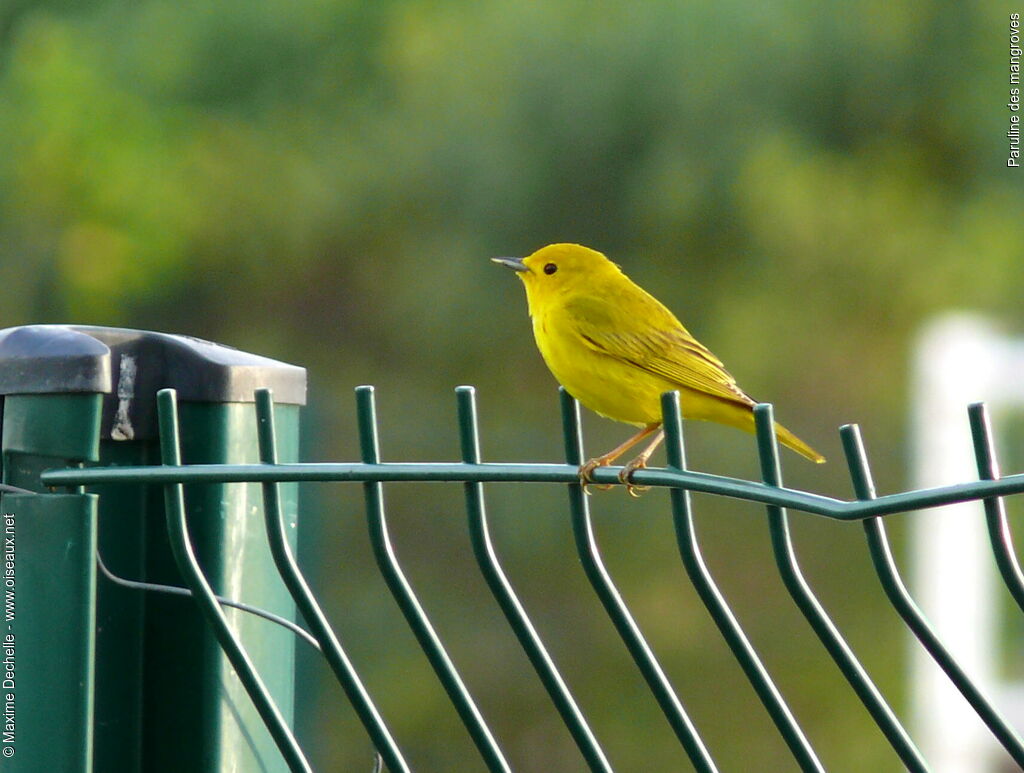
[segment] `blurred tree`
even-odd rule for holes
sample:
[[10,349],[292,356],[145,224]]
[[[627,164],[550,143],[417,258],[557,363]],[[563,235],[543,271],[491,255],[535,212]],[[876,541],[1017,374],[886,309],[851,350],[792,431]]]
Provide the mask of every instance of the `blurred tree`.
[[[318,459],[355,457],[348,393],[359,382],[379,384],[387,457],[455,457],[450,387],[465,381],[481,387],[486,455],[527,459],[560,457],[554,385],[533,349],[520,288],[485,261],[492,254],[524,254],[547,242],[572,239],[603,250],[674,309],[756,396],[777,401],[780,418],[835,460],[822,471],[787,459],[794,485],[849,495],[832,427],[850,420],[864,424],[883,491],[902,485],[907,341],[924,317],[952,305],[982,308],[1019,326],[1024,189],[1004,168],[1004,4],[990,0],[909,4],[721,3],[447,0],[131,3],[14,2],[0,13],[0,326],[66,320],[182,331],[305,364],[311,371],[310,454]],[[493,513],[525,594],[622,769],[672,770],[680,755],[575,571],[560,494],[496,492]],[[636,524],[663,511],[663,502],[595,499],[618,574],[726,769],[786,769],[788,759],[687,587],[664,536]],[[524,770],[573,769],[570,743],[521,662],[468,557],[457,489],[447,498],[397,486],[392,497],[413,571],[450,638],[488,643],[465,647],[460,663],[492,651],[510,655],[471,665],[486,707]],[[701,500],[712,561],[827,762],[852,770],[898,769],[895,761],[828,663],[815,647],[778,586],[759,513]],[[356,498],[309,521],[329,536],[309,541],[308,561],[322,563],[321,588],[377,688],[394,683],[386,709],[426,770],[459,770],[470,751],[368,563]],[[855,531],[797,518],[809,572],[888,692],[900,695],[900,629],[888,618]],[[306,732],[324,769],[366,764],[367,754],[322,669],[310,664],[311,692],[329,708],[304,718]],[[699,468],[756,476],[749,438],[718,428],[692,427],[691,458]],[[595,447],[609,444],[618,430],[595,422]],[[737,717],[750,737],[735,741]]]

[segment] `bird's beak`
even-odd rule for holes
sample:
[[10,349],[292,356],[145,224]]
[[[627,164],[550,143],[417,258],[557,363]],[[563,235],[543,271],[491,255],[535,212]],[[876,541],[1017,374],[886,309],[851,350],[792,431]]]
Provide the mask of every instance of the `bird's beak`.
[[530,270],[525,264],[521,258],[503,257],[497,257],[490,259],[494,262],[505,266],[518,272],[526,272]]

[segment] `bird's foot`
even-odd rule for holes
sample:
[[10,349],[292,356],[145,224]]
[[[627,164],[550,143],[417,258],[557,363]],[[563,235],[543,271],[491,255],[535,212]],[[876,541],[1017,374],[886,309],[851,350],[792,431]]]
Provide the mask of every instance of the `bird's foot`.
[[595,457],[582,464],[579,471],[579,476],[584,492],[588,495],[592,494],[588,487],[592,485],[601,490],[608,490],[612,488],[612,484],[595,484],[593,477],[593,472],[599,467],[606,466],[610,463],[611,459],[604,457]]
[[646,468],[647,464],[647,455],[642,455],[630,461],[623,467],[618,476],[619,480],[627,486],[627,493],[634,498],[639,498],[641,494],[649,490],[650,486],[641,486],[633,484],[631,479],[633,474],[636,470]]

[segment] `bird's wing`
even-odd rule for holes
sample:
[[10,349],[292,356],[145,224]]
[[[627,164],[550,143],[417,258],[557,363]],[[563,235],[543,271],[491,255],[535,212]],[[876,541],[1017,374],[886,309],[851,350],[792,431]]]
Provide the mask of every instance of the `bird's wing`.
[[723,399],[748,405],[754,402],[739,387],[718,358],[692,336],[673,314],[658,301],[640,288],[634,288],[643,294],[631,297],[624,303],[590,297],[575,298],[566,302],[564,309],[568,323],[591,349],[624,362],[676,384]]

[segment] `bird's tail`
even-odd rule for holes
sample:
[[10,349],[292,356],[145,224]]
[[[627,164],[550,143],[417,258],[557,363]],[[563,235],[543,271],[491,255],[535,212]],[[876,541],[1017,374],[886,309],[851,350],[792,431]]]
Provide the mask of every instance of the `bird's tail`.
[[816,463],[823,463],[826,461],[825,457],[776,421],[775,428],[777,437],[780,443]]
[[[692,398],[692,393],[688,404],[683,404],[684,417],[693,419],[716,422],[736,427],[750,433],[756,432],[753,410],[756,403],[745,395],[743,400],[708,399],[708,393],[696,393],[696,398]],[[782,444],[812,461],[818,463],[826,462],[825,457],[780,424],[776,422],[774,426],[778,440]],[[687,408],[692,409],[687,414]]]

